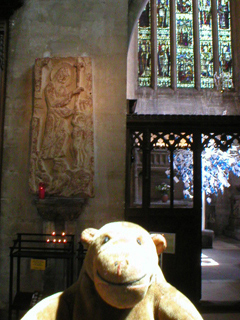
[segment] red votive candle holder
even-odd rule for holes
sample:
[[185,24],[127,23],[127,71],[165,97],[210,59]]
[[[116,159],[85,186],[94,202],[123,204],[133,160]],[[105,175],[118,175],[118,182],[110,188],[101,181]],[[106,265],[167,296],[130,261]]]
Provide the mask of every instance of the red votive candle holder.
[[40,182],[42,183],[39,183],[39,199],[44,199],[45,197],[45,187],[44,183]]

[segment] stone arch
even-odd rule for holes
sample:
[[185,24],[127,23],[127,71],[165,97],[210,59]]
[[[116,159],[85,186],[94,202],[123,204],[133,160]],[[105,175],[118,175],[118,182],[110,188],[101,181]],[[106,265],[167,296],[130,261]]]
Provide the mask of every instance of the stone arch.
[[129,4],[128,19],[128,36],[129,44],[131,39],[131,38],[134,27],[138,20],[140,16],[142,11],[146,5],[149,0],[129,0]]

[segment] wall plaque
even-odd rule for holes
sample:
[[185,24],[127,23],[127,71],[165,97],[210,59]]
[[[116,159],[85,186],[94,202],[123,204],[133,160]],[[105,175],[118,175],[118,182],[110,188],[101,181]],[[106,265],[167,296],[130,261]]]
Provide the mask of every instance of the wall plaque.
[[35,65],[34,82],[35,86],[34,91],[34,101],[33,116],[31,126],[30,178],[29,182],[31,192],[38,193],[39,183],[44,183],[46,189],[46,195],[54,196],[87,198],[93,196],[94,159],[93,148],[93,114],[92,91],[92,72],[91,59],[88,57],[80,57],[76,58],[49,58],[37,59]]

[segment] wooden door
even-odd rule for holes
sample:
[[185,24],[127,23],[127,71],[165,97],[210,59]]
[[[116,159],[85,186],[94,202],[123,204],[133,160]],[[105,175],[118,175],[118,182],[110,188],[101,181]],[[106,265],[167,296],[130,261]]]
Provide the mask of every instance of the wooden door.
[[[202,203],[201,194],[201,153],[208,140],[213,137],[214,130],[223,136],[222,132],[237,132],[239,125],[239,117],[221,117],[191,116],[129,116],[127,126],[127,154],[126,187],[126,209],[125,216],[126,220],[140,224],[150,232],[158,232],[165,233],[166,237],[170,237],[170,252],[163,254],[162,268],[167,281],[176,287],[194,302],[200,301],[201,297],[201,210]],[[168,191],[168,201],[163,201],[158,191],[162,191],[166,185],[170,187]]]

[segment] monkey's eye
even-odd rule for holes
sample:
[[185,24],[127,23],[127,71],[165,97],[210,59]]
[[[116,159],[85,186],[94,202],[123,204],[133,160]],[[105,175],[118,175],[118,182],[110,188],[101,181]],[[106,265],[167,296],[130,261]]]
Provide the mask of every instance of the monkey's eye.
[[137,238],[137,242],[140,246],[142,243],[142,242],[140,238]]
[[103,244],[107,243],[110,239],[110,237],[109,236],[105,236],[103,240]]

